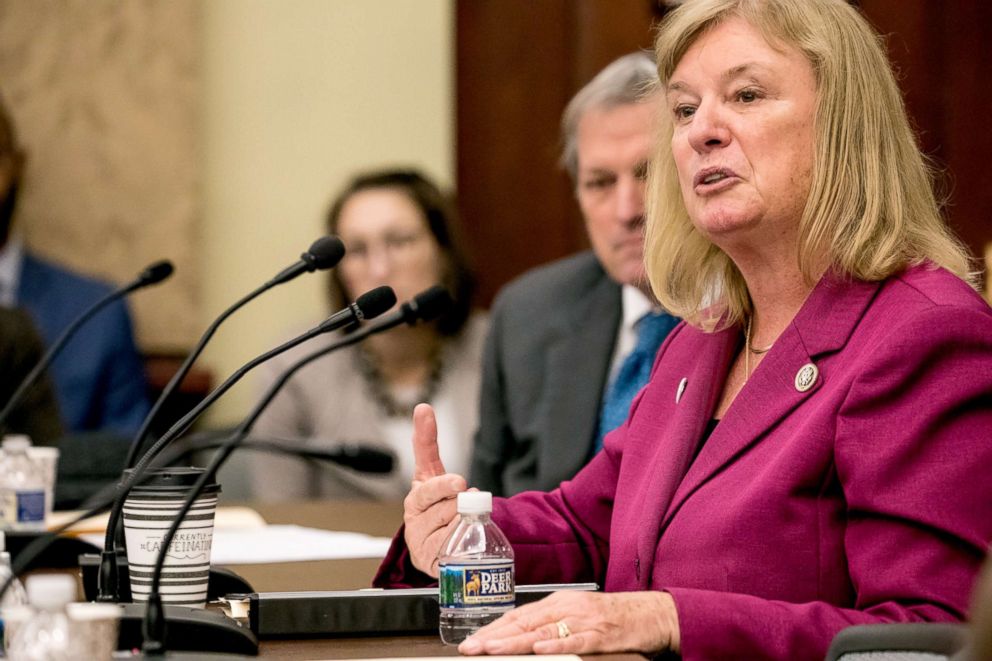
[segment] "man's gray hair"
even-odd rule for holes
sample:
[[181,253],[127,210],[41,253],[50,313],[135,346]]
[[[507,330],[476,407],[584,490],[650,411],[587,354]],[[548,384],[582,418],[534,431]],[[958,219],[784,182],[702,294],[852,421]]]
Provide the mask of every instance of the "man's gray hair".
[[561,129],[562,151],[559,163],[576,180],[578,168],[578,126],[583,116],[590,110],[608,110],[615,107],[639,102],[658,88],[658,76],[655,61],[646,51],[624,55],[611,63],[599,73],[572,98],[562,116]]

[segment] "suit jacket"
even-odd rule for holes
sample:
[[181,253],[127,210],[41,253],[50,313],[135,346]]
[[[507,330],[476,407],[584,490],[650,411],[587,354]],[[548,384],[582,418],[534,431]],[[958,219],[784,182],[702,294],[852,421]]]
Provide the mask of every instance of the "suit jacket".
[[497,297],[491,311],[491,326],[484,350],[479,429],[476,435],[470,482],[497,495],[510,495],[530,489],[549,490],[575,475],[591,456],[601,405],[621,315],[621,287],[609,278],[592,253],[588,251],[531,271],[505,287]]
[[[0,396],[0,409],[6,405],[23,380],[37,364],[44,352],[42,342],[27,313],[21,310],[0,307]],[[27,392],[20,404],[13,409],[0,433],[20,433],[29,435],[35,445],[55,445],[62,435],[61,423],[53,391],[46,373]]]
[[[825,276],[752,376],[706,442],[698,443],[742,340],[739,328],[707,334],[682,324],[661,348],[649,386],[636,398],[626,424],[606,437],[605,448],[575,479],[550,494],[529,493],[495,503],[494,517],[515,546],[518,583],[599,580],[608,591],[665,590],[672,594],[678,611],[683,655],[686,659],[727,658],[821,659],[835,633],[848,625],[887,621],[964,619],[973,582],[992,538],[992,481],[986,478],[992,459],[992,312],[976,293],[947,271],[917,267],[881,283],[851,283]],[[396,547],[376,580],[381,584],[419,582]],[[796,387],[797,373],[809,363],[819,370],[809,391]],[[682,378],[687,380],[681,399],[676,397]]]
[[[61,412],[66,425],[71,432],[105,430],[130,435],[136,432],[149,408],[144,368],[134,342],[129,314],[124,301],[115,301],[91,318],[65,346],[52,364],[51,371]],[[46,344],[50,346],[58,337],[84,310],[112,290],[106,284],[74,273],[25,253],[17,294],[18,303],[30,313]]]

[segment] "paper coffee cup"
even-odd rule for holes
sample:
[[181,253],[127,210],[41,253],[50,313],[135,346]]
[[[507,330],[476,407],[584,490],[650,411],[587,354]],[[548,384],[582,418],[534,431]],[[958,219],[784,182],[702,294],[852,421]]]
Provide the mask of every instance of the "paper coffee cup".
[[[147,601],[155,565],[165,536],[193,485],[203,473],[205,469],[193,467],[151,469],[145,484],[133,487],[125,502],[123,515],[132,597],[135,602]],[[214,519],[220,485],[208,484],[180,525],[166,555],[159,592],[165,604],[205,607],[208,586]],[[131,470],[125,472],[125,480],[130,477]]]

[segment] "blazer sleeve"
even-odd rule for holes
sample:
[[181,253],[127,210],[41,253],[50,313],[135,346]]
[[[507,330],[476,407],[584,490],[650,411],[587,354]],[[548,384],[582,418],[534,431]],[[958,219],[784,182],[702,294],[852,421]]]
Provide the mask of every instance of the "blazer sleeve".
[[797,604],[761,599],[756,596],[671,587],[678,611],[683,655],[687,658],[822,658],[834,634],[848,625],[908,621],[952,621],[965,619],[970,592],[992,537],[992,480],[987,479],[987,467],[992,465],[992,316],[986,310],[935,308],[906,320],[879,344],[854,382],[838,413],[835,443],[835,467],[847,504],[844,544],[856,602],[850,609],[819,602]]

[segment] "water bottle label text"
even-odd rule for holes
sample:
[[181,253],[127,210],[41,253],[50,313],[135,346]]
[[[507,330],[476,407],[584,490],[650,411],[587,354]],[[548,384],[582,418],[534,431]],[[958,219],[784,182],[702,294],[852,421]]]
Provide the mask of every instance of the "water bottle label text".
[[439,585],[439,605],[444,608],[468,608],[476,606],[487,606],[492,607],[513,606],[515,601],[513,565],[504,563],[489,565],[445,565],[440,568]]

